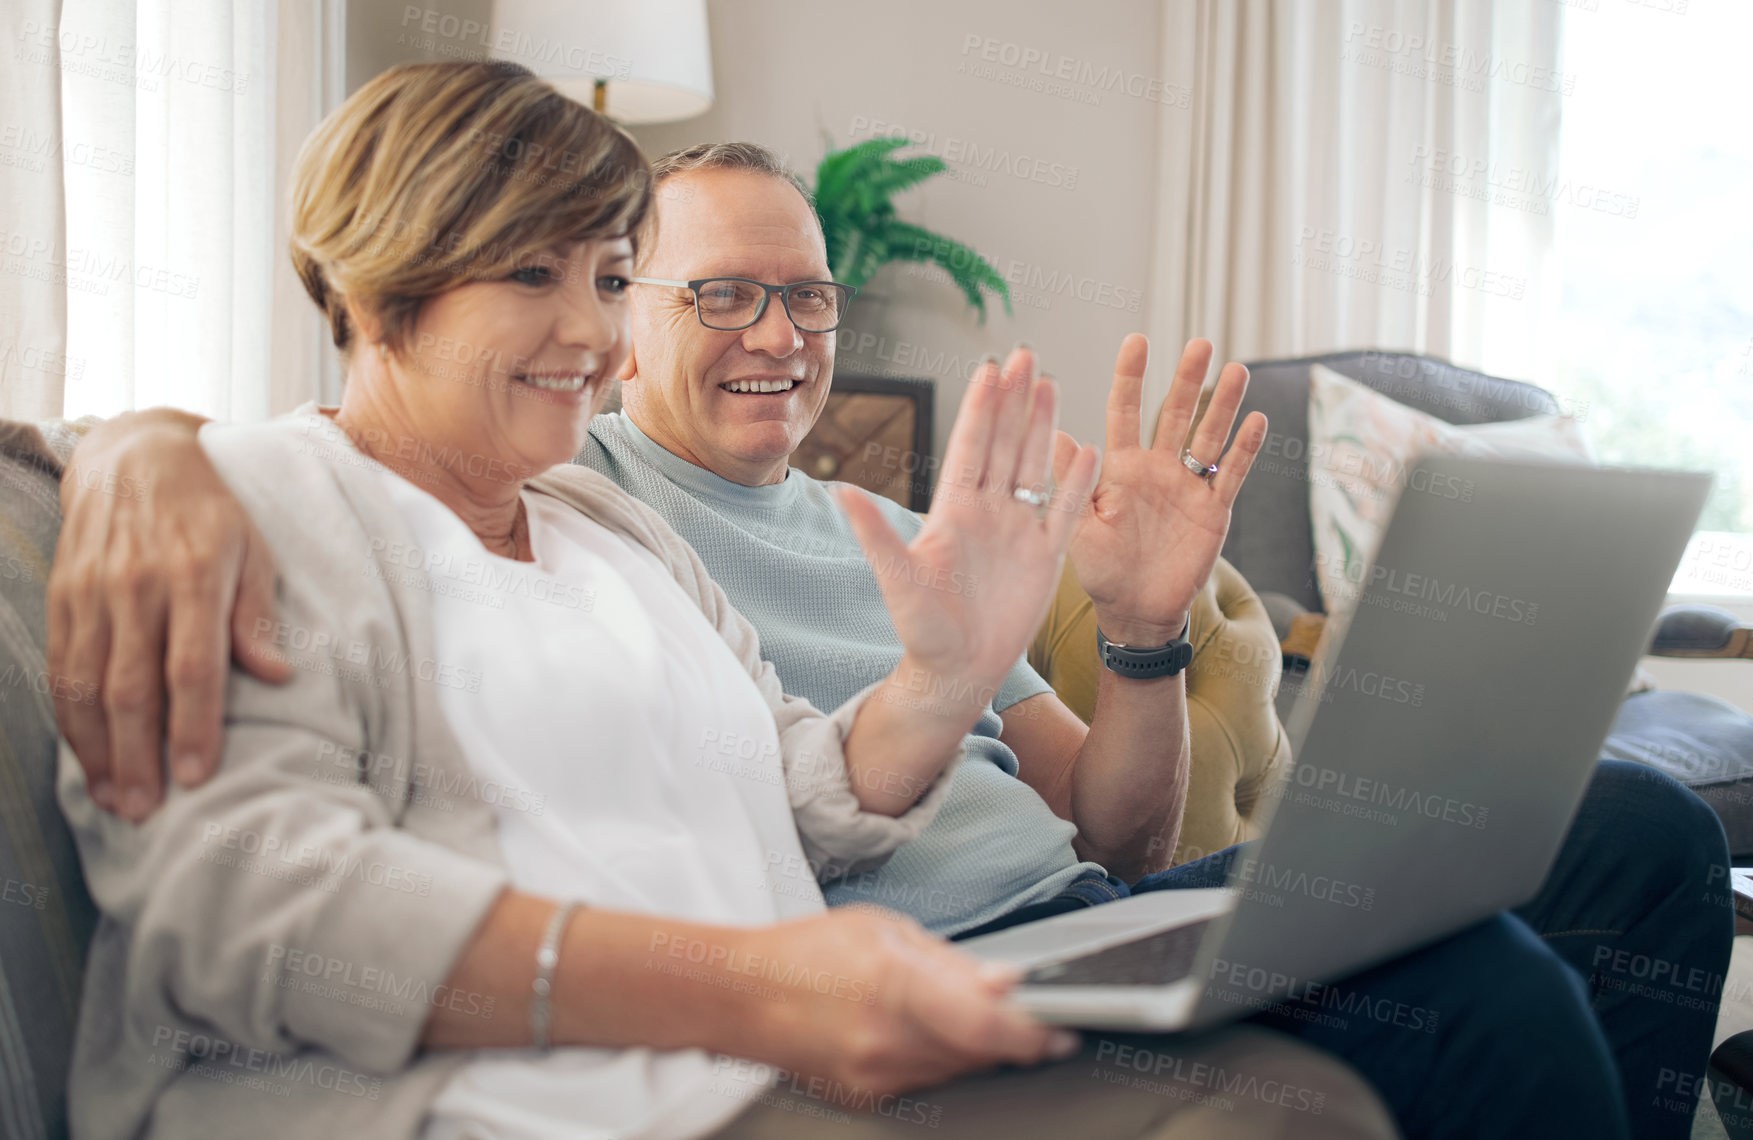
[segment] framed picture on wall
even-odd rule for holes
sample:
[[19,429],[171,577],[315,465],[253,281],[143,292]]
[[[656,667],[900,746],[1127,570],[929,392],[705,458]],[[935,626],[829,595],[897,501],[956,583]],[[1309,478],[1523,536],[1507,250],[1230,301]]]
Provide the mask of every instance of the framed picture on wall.
[[813,429],[791,457],[791,465],[818,479],[843,481],[862,487],[921,513],[928,508],[935,471],[931,459],[933,440],[933,386],[930,380],[849,375],[836,372],[825,408]]

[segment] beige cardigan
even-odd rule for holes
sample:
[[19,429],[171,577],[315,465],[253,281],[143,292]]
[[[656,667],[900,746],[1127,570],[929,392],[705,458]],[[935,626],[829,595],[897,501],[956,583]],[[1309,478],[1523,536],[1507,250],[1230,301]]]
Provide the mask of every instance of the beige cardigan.
[[[78,843],[87,881],[103,915],[90,952],[68,1099],[77,1140],[146,1136],[413,1137],[433,1096],[466,1053],[421,1051],[417,1041],[432,1004],[446,1002],[488,1015],[492,999],[449,992],[441,985],[508,878],[495,838],[494,802],[526,791],[477,786],[441,711],[437,685],[491,688],[492,679],[435,658],[427,579],[396,551],[415,544],[369,464],[325,416],[297,413],[262,425],[207,425],[200,440],[268,542],[279,572],[276,643],[294,666],[287,685],[264,684],[234,667],[228,682],[223,762],[218,776],[196,791],[170,790],[165,807],[138,828],[107,815],[89,801],[78,762],[62,742],[58,794]],[[875,866],[928,823],[947,787],[947,775],[900,819],[862,813],[848,784],[841,744],[863,695],[828,717],[784,692],[751,627],[731,606],[691,550],[657,514],[594,472],[565,464],[529,483],[655,553],[747,667],[776,717],[795,822],[813,865]]]

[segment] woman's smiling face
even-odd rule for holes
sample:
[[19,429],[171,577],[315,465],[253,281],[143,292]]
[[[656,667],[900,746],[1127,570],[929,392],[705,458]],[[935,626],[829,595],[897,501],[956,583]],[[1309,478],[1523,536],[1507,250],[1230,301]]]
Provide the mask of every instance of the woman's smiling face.
[[384,375],[423,442],[433,447],[448,446],[460,452],[448,466],[503,470],[505,480],[519,480],[573,459],[584,446],[592,416],[630,349],[627,281],[632,265],[632,243],[625,237],[567,243],[520,256],[514,269],[500,279],[473,281],[429,298],[422,306],[403,350],[390,353]]

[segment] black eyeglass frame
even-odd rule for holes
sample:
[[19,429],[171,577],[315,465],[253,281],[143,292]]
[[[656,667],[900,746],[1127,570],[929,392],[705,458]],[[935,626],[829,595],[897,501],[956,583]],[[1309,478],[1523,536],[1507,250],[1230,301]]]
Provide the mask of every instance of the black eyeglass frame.
[[[754,326],[764,317],[773,295],[779,295],[787,317],[798,331],[808,333],[824,333],[836,331],[843,323],[851,302],[859,292],[858,287],[827,280],[806,281],[785,285],[775,285],[743,277],[723,275],[687,281],[644,277],[628,278],[630,283],[657,285],[688,289],[693,293],[696,316],[702,326],[715,331],[740,331]],[[700,287],[717,281],[735,281],[753,285],[763,290],[760,302],[752,319],[742,325],[727,328],[709,324],[700,308]],[[833,326],[825,329],[808,329],[799,324],[789,305],[792,290],[827,286],[844,291],[844,299],[839,318]]]

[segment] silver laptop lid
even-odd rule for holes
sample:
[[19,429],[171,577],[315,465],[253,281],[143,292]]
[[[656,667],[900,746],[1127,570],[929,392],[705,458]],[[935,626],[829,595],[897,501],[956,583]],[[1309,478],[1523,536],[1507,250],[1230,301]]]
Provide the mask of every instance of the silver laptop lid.
[[1277,792],[1252,858],[1238,861],[1230,883],[1241,890],[1238,905],[1205,940],[1194,976],[1205,981],[1194,1024],[1212,1024],[1423,945],[1534,896],[1556,857],[1710,487],[1708,475],[1429,456],[1415,466],[1372,566],[1354,582],[1350,620],[1332,623],[1288,725],[1296,762]]

